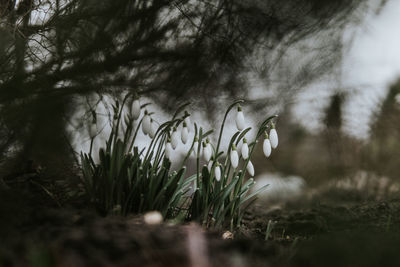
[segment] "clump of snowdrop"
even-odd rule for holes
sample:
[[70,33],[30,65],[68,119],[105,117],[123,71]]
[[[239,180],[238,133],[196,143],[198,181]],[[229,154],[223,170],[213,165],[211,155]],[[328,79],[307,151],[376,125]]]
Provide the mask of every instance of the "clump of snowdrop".
[[275,128],[275,126],[272,122],[271,127],[273,128],[271,129],[269,134],[271,145],[271,146],[273,149],[277,148],[278,144],[278,137],[277,132]]
[[237,111],[235,121],[237,129],[240,131],[242,131],[245,127],[245,122],[244,117],[241,106],[239,105],[238,104]]
[[[247,127],[241,105],[242,101],[237,101],[228,107],[222,122],[217,142],[211,144],[209,138],[213,130],[205,131],[194,122],[190,121],[190,115],[185,109],[187,105],[180,106],[169,122],[159,123],[154,120],[148,110],[144,108],[147,104],[141,105],[139,99],[134,95],[131,110],[132,116],[126,116],[125,138],[120,140],[118,130],[112,132],[106,147],[111,159],[117,162],[128,162],[120,168],[129,168],[133,165],[136,171],[122,170],[117,173],[112,173],[111,177],[118,177],[112,187],[107,187],[102,191],[107,192],[107,196],[115,194],[115,199],[102,199],[103,195],[90,197],[90,199],[100,199],[98,204],[102,205],[106,204],[103,209],[117,205],[122,207],[121,213],[125,214],[132,211],[145,212],[160,207],[162,217],[173,217],[182,212],[187,212],[186,219],[196,220],[207,226],[224,226],[230,223],[231,227],[239,226],[245,207],[249,202],[253,200],[257,193],[248,194],[255,181],[245,176],[254,177],[255,172],[251,157],[258,140],[264,132],[263,153],[268,158],[271,154],[272,148],[276,148],[278,144],[278,138],[275,126],[272,122],[275,116],[270,117],[261,123],[254,140],[247,140],[246,135],[252,129]],[[221,148],[221,140],[230,138],[222,135],[228,114],[232,109],[236,110],[235,121],[238,131],[231,137],[227,149]],[[144,134],[152,138],[148,146],[141,150],[134,144],[138,129],[132,129],[136,125],[133,121],[139,119],[141,114],[143,108],[141,127]],[[174,151],[181,143],[191,145],[177,170],[171,169],[171,161]],[[83,158],[86,170],[84,176],[91,176],[104,173],[94,170],[93,160],[87,156]],[[193,153],[196,158],[196,171],[194,175],[186,174],[184,165],[186,161]],[[122,111],[113,113],[117,114],[115,124],[117,130],[123,109],[116,102],[115,109]],[[106,170],[113,164],[104,161],[102,168]],[[116,203],[125,196],[132,196],[124,203]],[[103,179],[109,183],[109,175],[95,179]],[[107,156],[99,155],[101,159],[109,160]],[[88,181],[92,181],[94,177],[84,177]],[[201,157],[205,161],[204,165],[200,165]],[[120,190],[126,191],[116,192],[108,192],[112,190]],[[193,140],[188,136],[193,131]],[[119,177],[120,173],[124,174],[128,177]],[[123,185],[130,187],[127,191]],[[114,172],[118,171],[113,169],[107,171]],[[89,193],[96,191],[88,189]],[[270,129],[269,134],[265,132]]]
[[[113,114],[110,133],[103,146],[98,149],[98,156],[93,155],[94,151],[91,147],[89,153],[81,152],[82,182],[85,189],[86,197],[92,201],[98,211],[104,214],[116,214],[127,215],[131,213],[144,213],[157,208],[159,217],[152,221],[160,221],[160,217],[175,218],[182,209],[182,204],[189,200],[190,187],[195,178],[187,178],[185,162],[189,155],[184,158],[178,168],[172,169],[171,159],[174,157],[173,152],[171,130],[184,122],[184,117],[178,117],[183,108],[179,107],[172,119],[160,124],[154,120],[148,110],[143,108],[149,104],[140,105],[140,100],[131,94],[127,94],[120,105],[119,100],[112,104]],[[153,139],[143,148],[139,148],[137,135],[139,130]],[[175,136],[185,141],[185,136],[177,135],[175,128],[174,140],[177,144]],[[132,103],[130,109],[123,107],[128,103]],[[132,102],[128,101],[133,96]],[[142,107],[144,112],[140,114]],[[141,120],[135,123],[137,119]]]

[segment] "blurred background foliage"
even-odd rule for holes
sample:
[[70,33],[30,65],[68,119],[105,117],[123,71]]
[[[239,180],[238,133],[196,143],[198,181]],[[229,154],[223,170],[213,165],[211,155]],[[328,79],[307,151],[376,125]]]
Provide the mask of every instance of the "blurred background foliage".
[[[211,1],[175,0],[105,0],[101,1],[89,0],[0,0],[0,150],[2,154],[3,176],[37,169],[38,165],[45,167],[52,175],[68,175],[74,162],[70,144],[76,131],[84,131],[83,127],[70,130],[72,117],[82,107],[87,111],[78,125],[93,120],[92,112],[103,96],[119,97],[128,91],[148,97],[166,110],[176,107],[177,102],[192,100],[212,118],[220,99],[245,98],[254,110],[263,111],[272,105],[280,107],[281,117],[279,123],[283,146],[265,167],[284,173],[295,173],[313,181],[319,181],[321,176],[340,176],[361,168],[371,168],[386,175],[397,176],[396,158],[398,152],[398,123],[392,123],[398,116],[398,104],[395,100],[399,85],[393,86],[376,117],[372,127],[371,141],[368,145],[344,135],[341,130],[343,104],[346,100],[346,93],[333,94],[325,113],[325,129],[319,133],[310,133],[290,117],[291,104],[297,93],[314,81],[335,70],[341,62],[345,45],[342,36],[347,26],[361,24],[365,13],[371,9],[368,0],[286,0],[215,0]],[[255,96],[252,90],[256,85],[264,90]],[[379,1],[376,13],[387,1]]]

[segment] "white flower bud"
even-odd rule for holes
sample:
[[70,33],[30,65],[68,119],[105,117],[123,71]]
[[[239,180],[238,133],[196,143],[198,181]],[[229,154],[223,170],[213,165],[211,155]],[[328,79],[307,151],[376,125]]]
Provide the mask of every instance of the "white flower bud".
[[190,114],[186,111],[185,110],[185,115],[187,115],[184,120],[184,122],[185,122],[187,126],[188,132],[190,132],[192,124],[191,126],[191,123]]
[[197,155],[199,143],[198,144],[198,139],[196,136],[195,141],[193,145],[193,152],[195,156]]
[[268,135],[269,134],[265,133],[265,138],[263,144],[263,151],[264,155],[268,158],[271,154],[271,150],[272,150],[270,141],[268,137]]
[[181,133],[181,139],[183,144],[186,144],[188,139],[188,133],[189,135],[188,128],[186,122],[185,123],[184,121],[183,126]]
[[210,159],[212,155],[212,151],[211,146],[207,141],[207,143],[203,143],[203,154],[204,160],[208,162]]
[[175,127],[173,128],[173,132],[171,136],[171,144],[173,149],[176,149],[177,145],[178,147],[179,139],[179,135]]
[[239,105],[237,110],[236,119],[235,117],[236,126],[239,131],[243,130],[245,127],[245,125],[244,116],[240,105]]
[[235,169],[237,168],[239,160],[239,158],[236,147],[233,143],[232,148],[232,149],[230,153],[230,159],[232,167]]
[[270,137],[271,147],[275,149],[278,145],[278,137],[276,129],[272,126],[273,127],[270,131],[269,136]]
[[150,127],[149,134],[150,138],[154,139],[153,138],[155,137],[156,132],[157,128],[156,130],[156,125],[154,121],[153,120],[152,118],[150,121]]
[[214,169],[214,174],[217,181],[220,181],[221,177],[221,168],[219,163],[217,163],[216,167]]
[[210,174],[211,172],[211,171],[213,164],[213,160],[211,159],[208,164],[207,167],[207,168],[209,172]]
[[135,99],[132,104],[132,115],[134,120],[137,120],[139,117],[141,112],[140,103],[139,99]]
[[173,150],[170,140],[168,140],[167,144],[166,142],[165,154],[166,158],[171,159],[171,158],[173,151]]
[[241,149],[241,154],[243,158],[244,159],[248,159],[249,155],[249,150],[246,138],[245,139],[244,137],[243,142]]
[[248,173],[250,174],[250,176],[254,177],[255,171],[254,172],[254,167],[251,161],[249,161],[246,168]]
[[142,122],[142,130],[145,135],[149,134],[150,130],[151,119],[147,112],[148,111],[145,111],[145,115]]

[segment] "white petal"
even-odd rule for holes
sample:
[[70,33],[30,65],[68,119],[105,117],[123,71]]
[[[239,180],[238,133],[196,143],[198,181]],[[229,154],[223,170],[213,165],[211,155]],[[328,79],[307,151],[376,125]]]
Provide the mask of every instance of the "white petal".
[[239,159],[238,154],[236,150],[232,150],[230,154],[230,159],[232,167],[235,169],[237,168]]
[[212,152],[208,144],[207,145],[207,146],[203,148],[203,156],[205,161],[210,161],[211,156]]
[[255,171],[254,172],[254,167],[251,161],[249,161],[247,167],[246,166],[247,171],[250,175],[250,176],[254,177]]
[[237,129],[240,131],[244,129],[245,128],[245,124],[243,112],[242,111],[238,111],[236,115],[236,119],[235,120]]
[[152,120],[150,124],[150,128],[149,135],[151,139],[152,137],[152,140],[155,136],[157,128],[156,130],[156,125]]
[[270,141],[271,143],[271,147],[275,149],[278,145],[278,137],[276,129],[272,128],[269,134]]
[[271,144],[269,139],[264,139],[263,146],[263,151],[264,155],[268,158],[271,154]]
[[221,170],[220,166],[216,166],[214,170],[214,174],[217,181],[220,181],[221,177]]
[[188,129],[187,127],[183,127],[181,133],[181,139],[183,144],[186,144],[188,139]]
[[241,154],[243,158],[243,159],[247,159],[249,156],[249,150],[248,145],[247,143],[243,143],[241,149]]
[[212,168],[213,162],[214,161],[210,160],[207,166],[207,168],[210,174]]
[[191,123],[190,116],[189,116],[185,118],[184,121],[186,123],[188,131],[190,132],[191,128]]
[[170,142],[167,142],[166,146],[165,153],[166,158],[171,159],[172,153],[173,150]]
[[179,142],[179,138],[178,134],[179,135],[177,131],[175,130],[174,130],[171,137],[171,144],[173,149],[177,149],[176,148]]
[[145,135],[149,134],[150,130],[150,126],[151,120],[150,116],[146,114],[144,118],[143,119],[142,126],[142,130]]
[[141,111],[140,107],[140,103],[139,99],[137,99],[133,101],[132,107],[132,111],[133,119],[136,120],[139,118]]
[[193,152],[196,157],[198,150],[198,145],[199,145],[198,141],[195,141],[193,147]]

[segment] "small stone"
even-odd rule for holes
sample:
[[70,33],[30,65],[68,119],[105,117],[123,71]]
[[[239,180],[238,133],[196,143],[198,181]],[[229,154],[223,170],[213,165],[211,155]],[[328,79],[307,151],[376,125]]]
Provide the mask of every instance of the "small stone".
[[229,231],[227,231],[223,233],[222,238],[222,239],[226,240],[227,239],[233,239],[234,237],[233,233]]
[[160,212],[156,211],[151,211],[144,214],[144,221],[145,223],[150,225],[154,225],[162,223],[163,219],[163,218]]

